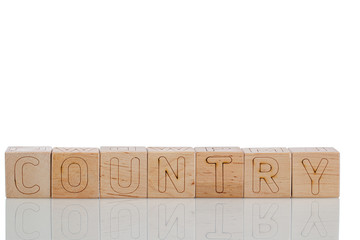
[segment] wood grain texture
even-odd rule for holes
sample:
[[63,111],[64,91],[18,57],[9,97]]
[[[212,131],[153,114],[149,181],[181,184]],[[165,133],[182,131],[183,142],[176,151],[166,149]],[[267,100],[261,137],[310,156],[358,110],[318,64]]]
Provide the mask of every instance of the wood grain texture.
[[285,148],[246,148],[243,149],[245,156],[245,176],[244,197],[269,198],[278,198],[291,197],[291,153]]
[[340,155],[338,151],[333,148],[328,148],[320,147],[318,148],[290,148],[292,155],[292,196],[295,197],[313,198],[330,197],[339,197],[339,179]]
[[100,147],[100,198],[147,198],[147,151],[145,147]]
[[50,180],[51,182],[50,174],[51,152],[52,147],[9,147],[6,151],[5,155],[6,175],[6,196],[9,198],[48,198],[51,196],[50,189]]
[[148,197],[153,198],[190,198],[195,197],[195,153],[193,148],[187,147],[155,147],[153,148],[148,148]]
[[52,198],[99,198],[99,150],[96,148],[54,148],[52,155]]
[[243,197],[244,160],[244,153],[239,147],[203,147],[201,148],[195,148],[196,156],[196,197],[211,198],[222,198]]

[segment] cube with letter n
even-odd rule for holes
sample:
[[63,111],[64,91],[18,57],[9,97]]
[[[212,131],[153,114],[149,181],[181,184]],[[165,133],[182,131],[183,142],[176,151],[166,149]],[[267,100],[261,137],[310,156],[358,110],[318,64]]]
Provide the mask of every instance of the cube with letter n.
[[148,149],[148,197],[152,198],[191,198],[195,197],[195,153],[193,148],[189,147],[152,147]]

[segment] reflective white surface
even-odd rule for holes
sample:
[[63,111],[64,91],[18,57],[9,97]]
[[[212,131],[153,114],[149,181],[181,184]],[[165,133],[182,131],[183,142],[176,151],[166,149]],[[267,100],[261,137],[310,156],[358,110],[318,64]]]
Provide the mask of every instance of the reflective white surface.
[[133,239],[245,239],[249,240],[258,239],[272,239],[276,240],[295,239],[322,239],[326,240],[339,239],[339,199],[119,199],[105,199],[99,200],[76,199],[6,199],[6,240],[51,239],[55,240],[66,239],[72,240],[81,239],[91,240],[100,239],[104,240]]

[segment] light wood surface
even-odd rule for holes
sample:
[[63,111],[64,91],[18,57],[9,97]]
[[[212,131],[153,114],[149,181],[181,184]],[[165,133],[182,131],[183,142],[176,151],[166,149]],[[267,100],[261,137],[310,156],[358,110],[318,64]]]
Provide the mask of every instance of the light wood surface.
[[52,155],[52,198],[99,198],[99,150],[96,148],[54,148]]
[[213,198],[220,198],[243,197],[244,160],[244,155],[242,150],[237,147],[203,147],[201,148],[195,148],[196,156],[196,197]]
[[50,179],[51,147],[9,147],[6,151],[5,155],[6,175],[6,196],[9,198],[48,198],[51,196],[50,191]]
[[292,155],[292,197],[308,197],[312,198],[329,197],[339,197],[339,167],[340,163],[339,158],[339,152],[333,148],[328,148],[321,147],[317,148],[290,148]]
[[194,149],[189,147],[155,147],[153,148],[148,148],[148,197],[155,198],[190,198],[195,197],[195,156]]
[[245,156],[245,174],[244,197],[263,198],[274,198],[291,197],[291,153],[285,148],[246,148],[243,149]]
[[147,198],[147,151],[145,147],[100,147],[100,198]]

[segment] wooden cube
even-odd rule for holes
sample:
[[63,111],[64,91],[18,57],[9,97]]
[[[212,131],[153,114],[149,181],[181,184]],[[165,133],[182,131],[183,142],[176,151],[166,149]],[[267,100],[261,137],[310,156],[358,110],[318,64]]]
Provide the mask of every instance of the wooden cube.
[[145,147],[100,147],[100,153],[101,157],[100,164],[100,198],[132,198],[136,197],[143,198],[147,198],[147,151]]
[[99,198],[99,150],[96,148],[54,148],[52,155],[52,198]]
[[339,197],[339,179],[340,155],[338,151],[333,148],[326,148],[323,147],[319,148],[290,148],[292,155],[292,173],[293,171],[292,180],[292,197],[308,197],[312,198],[329,197]]
[[6,175],[6,196],[9,198],[50,198],[50,173],[51,153],[52,147],[9,147],[6,151],[5,155]]
[[207,198],[211,197],[218,198],[243,197],[244,156],[243,151],[237,147],[204,147],[200,148],[195,148],[196,156],[196,197],[203,197]]
[[291,153],[285,148],[247,148],[243,150],[245,154],[245,180],[244,195],[245,197],[268,198],[272,198],[291,197]]
[[191,198],[195,196],[195,166],[194,149],[189,147],[154,147],[152,148],[148,148],[148,197],[159,198]]

